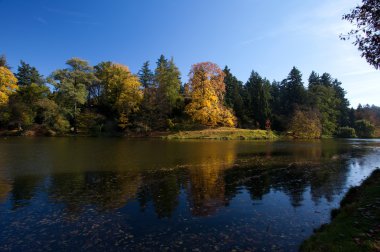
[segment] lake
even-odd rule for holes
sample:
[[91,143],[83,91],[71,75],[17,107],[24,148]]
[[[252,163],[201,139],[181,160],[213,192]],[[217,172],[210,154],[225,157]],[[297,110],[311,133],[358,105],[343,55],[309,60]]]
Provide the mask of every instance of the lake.
[[331,209],[338,207],[340,201],[351,185],[359,185],[375,168],[380,166],[380,140],[342,140],[257,142],[253,141],[174,141],[139,139],[134,140],[119,138],[9,138],[0,140],[0,250],[23,251],[53,250],[58,251],[78,250],[101,251],[133,250],[144,251],[160,250],[177,251],[241,250],[246,251],[296,251],[303,240],[310,236],[315,228],[329,221]]

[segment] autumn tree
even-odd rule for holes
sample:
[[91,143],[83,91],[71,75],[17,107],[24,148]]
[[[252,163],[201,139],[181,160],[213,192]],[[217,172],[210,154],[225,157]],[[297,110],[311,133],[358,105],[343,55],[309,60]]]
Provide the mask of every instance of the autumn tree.
[[129,118],[130,114],[139,110],[139,106],[143,97],[143,93],[141,89],[141,84],[137,76],[131,73],[128,67],[120,64],[106,62],[97,66],[97,77],[102,82],[103,90],[102,99],[110,109],[111,112],[117,116],[118,124],[121,129],[125,129],[129,123]]
[[361,120],[364,119],[371,122],[373,124],[377,126],[380,126],[380,107],[373,105],[371,106],[368,104],[364,106],[363,106],[359,104],[359,105],[354,113],[354,118],[355,116],[357,120]]
[[354,40],[353,44],[357,46],[362,55],[367,61],[371,65],[378,69],[380,68],[380,0],[362,0],[362,4],[357,6],[349,13],[344,15],[343,19],[348,21],[356,26],[356,29],[352,29],[349,33],[345,35],[341,35],[341,39],[345,40],[353,38]]
[[310,110],[302,110],[296,109],[290,121],[289,130],[294,138],[301,139],[317,139],[321,137],[322,133],[322,126],[317,112]]
[[93,69],[88,63],[87,61],[80,59],[76,58],[72,58],[66,62],[68,68],[64,69],[60,69],[53,72],[50,77],[49,81],[55,88],[56,97],[57,103],[65,109],[71,120],[75,134],[77,131],[77,118],[80,111],[80,107],[84,105],[88,98],[88,87],[92,85],[96,78],[94,74]]
[[12,93],[13,93],[18,89],[17,80],[17,79],[9,69],[3,66],[0,66],[0,106],[4,106],[8,103],[9,97]]
[[16,92],[18,90],[17,79],[9,69],[3,66],[0,66],[0,125],[3,124],[7,123],[10,117],[8,105],[9,100],[10,96]]
[[209,62],[204,62],[193,65],[189,74],[190,79],[189,82],[189,87],[191,94],[191,102],[186,106],[185,111],[192,119],[194,121],[198,122],[203,125],[211,127],[220,126],[234,127],[236,120],[232,112],[223,105],[223,99],[225,92],[225,88],[224,79],[225,75],[221,69],[216,64]]

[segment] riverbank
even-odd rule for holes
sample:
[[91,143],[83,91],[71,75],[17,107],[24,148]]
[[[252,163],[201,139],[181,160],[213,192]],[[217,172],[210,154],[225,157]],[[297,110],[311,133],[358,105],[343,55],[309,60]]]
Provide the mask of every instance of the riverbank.
[[[136,131],[120,132],[87,132],[79,130],[77,134],[73,133],[60,133],[41,127],[34,127],[27,130],[0,130],[0,137],[21,137],[19,136],[28,137],[115,137],[138,138],[158,138],[171,140],[180,139],[199,139],[222,140],[273,140],[286,139],[288,140],[295,139],[291,134],[283,132],[278,133],[278,132],[264,130],[252,129],[230,128],[226,127],[214,128],[207,128],[198,130],[176,131],[149,131],[145,132],[141,131],[137,132]],[[321,139],[325,139],[336,138],[332,136],[321,136]]]
[[332,222],[323,226],[315,232],[316,233],[303,243],[300,250],[305,251],[380,251],[380,168],[372,173],[370,177],[365,180],[361,186],[351,188],[343,199],[340,208],[332,211]]
[[274,140],[280,137],[272,131],[244,129],[221,127],[221,128],[186,131],[181,131],[177,132],[171,131],[163,131],[141,132],[116,133],[112,134],[90,134],[83,132],[78,132],[78,134],[59,134],[55,132],[46,130],[37,129],[23,131],[13,130],[4,130],[0,131],[0,137],[19,136],[33,137],[34,136],[45,136],[49,137],[60,136],[69,136],[84,137],[99,136],[116,137],[139,138],[148,138],[177,139],[205,139],[228,140]]
[[167,139],[206,139],[227,140],[274,140],[279,138],[273,131],[259,130],[242,129],[232,128],[227,128],[223,127],[221,128],[211,129],[207,129],[191,131],[181,131],[177,133],[170,134],[162,138]]

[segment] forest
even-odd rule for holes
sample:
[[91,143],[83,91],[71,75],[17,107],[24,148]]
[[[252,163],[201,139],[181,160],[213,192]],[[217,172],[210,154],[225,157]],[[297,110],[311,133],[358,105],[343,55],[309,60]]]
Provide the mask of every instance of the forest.
[[303,83],[302,74],[296,67],[292,68],[287,76],[282,81],[270,81],[253,70],[245,83],[237,79],[226,65],[223,70],[215,63],[205,62],[194,64],[189,71],[187,84],[182,82],[182,76],[173,59],[169,59],[161,54],[154,69],[147,60],[137,74],[132,73],[128,67],[122,64],[105,61],[93,66],[88,61],[77,58],[72,58],[66,61],[66,68],[56,70],[45,78],[36,68],[21,60],[15,72],[8,64],[5,56],[0,57],[0,127],[2,134],[26,134],[54,136],[55,135],[148,135],[154,132],[171,132],[222,127],[269,130],[295,138],[354,137],[368,138],[377,136],[377,128],[380,124],[380,107],[367,105],[351,108],[341,82],[328,73],[319,74],[313,71],[308,78],[308,83]]

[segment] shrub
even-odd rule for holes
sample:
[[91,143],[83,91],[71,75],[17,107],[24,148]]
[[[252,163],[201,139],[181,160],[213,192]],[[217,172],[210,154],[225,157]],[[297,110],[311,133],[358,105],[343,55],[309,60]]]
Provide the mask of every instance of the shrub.
[[355,129],[350,127],[339,127],[337,130],[336,135],[337,137],[342,138],[355,138],[357,137]]
[[355,123],[355,128],[357,136],[361,138],[371,138],[374,136],[375,130],[375,126],[370,122],[366,120],[357,120]]
[[61,115],[57,115],[55,119],[55,121],[53,125],[53,129],[56,131],[60,133],[64,133],[68,132],[70,128],[70,124],[68,120]]
[[79,128],[83,131],[88,131],[86,132],[94,134],[96,135],[101,133],[106,119],[103,115],[93,112],[87,111],[82,112],[78,117],[78,124]]
[[306,111],[296,110],[291,120],[289,131],[291,131],[291,135],[295,138],[300,139],[316,139],[321,137],[322,128],[320,120],[316,112],[312,111]]

